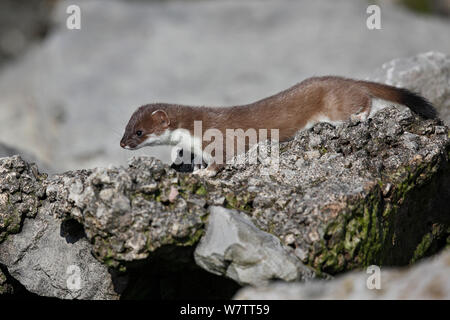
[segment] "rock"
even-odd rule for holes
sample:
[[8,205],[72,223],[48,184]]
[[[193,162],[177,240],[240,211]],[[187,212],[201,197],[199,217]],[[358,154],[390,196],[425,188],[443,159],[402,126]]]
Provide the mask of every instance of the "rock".
[[437,256],[425,260],[417,265],[406,268],[380,268],[380,289],[375,288],[376,282],[373,271],[365,272],[353,272],[339,277],[331,281],[313,281],[306,283],[276,283],[265,287],[253,288],[249,287],[241,290],[235,295],[234,299],[243,300],[248,299],[263,300],[267,299],[274,300],[281,300],[293,299],[297,300],[308,299],[335,299],[344,300],[349,299],[374,300],[378,299],[399,300],[412,299],[416,300],[431,299],[439,299],[446,300],[450,299],[450,250],[448,249]]
[[[441,20],[415,16],[396,7],[382,5],[382,30],[368,30],[366,26],[366,1],[337,1],[332,0],[310,1],[217,1],[213,4],[208,1],[127,1],[97,0],[82,2],[82,30],[70,30],[66,29],[67,7],[74,1],[57,1],[52,29],[47,38],[0,74],[0,140],[34,154],[60,172],[77,169],[113,165],[125,165],[131,153],[119,147],[119,141],[129,117],[139,105],[156,101],[200,105],[228,105],[248,103],[285,89],[311,76],[330,74],[362,78],[393,57],[404,57],[433,48],[441,52],[450,52],[447,23]],[[171,160],[167,147],[136,151],[133,155],[154,155],[165,161]]]
[[91,249],[89,242],[84,238],[79,239],[73,243],[67,238],[61,235],[61,223],[49,216],[45,212],[41,212],[33,219],[25,219],[20,235],[11,235],[0,246],[0,263],[6,266],[10,274],[24,286],[29,291],[42,296],[66,299],[117,299],[120,295],[115,292],[111,276],[108,272],[108,268],[95,259],[90,253]]
[[205,234],[196,248],[194,255],[196,263],[209,272],[230,278],[242,285],[253,285],[258,286],[266,284],[271,280],[277,279],[286,281],[305,280],[314,277],[314,272],[302,264],[292,253],[290,248],[281,244],[278,238],[257,228],[246,214],[233,210],[229,210],[222,207],[213,206],[209,208],[210,213]]
[[[39,173],[35,165],[30,165],[17,156],[0,159],[0,264],[8,268],[8,272],[29,290],[43,295],[71,298],[77,295],[67,290],[67,266],[79,265],[83,273],[94,265],[97,271],[78,298],[117,298],[122,291],[125,296],[142,297],[141,291],[153,295],[155,290],[173,290],[158,281],[168,275],[168,270],[176,269],[177,277],[189,277],[195,274],[197,283],[213,283],[195,265],[193,251],[205,232],[205,225],[209,220],[210,226],[195,255],[197,263],[208,271],[223,275],[240,283],[263,284],[271,277],[287,280],[307,279],[311,277],[310,268],[319,276],[333,275],[374,264],[383,266],[406,265],[437,252],[450,240],[450,217],[446,205],[450,199],[449,162],[450,145],[449,130],[438,120],[423,120],[406,110],[389,107],[377,113],[372,120],[364,122],[347,122],[338,127],[323,123],[296,135],[294,139],[280,146],[279,163],[262,158],[259,164],[236,163],[229,165],[215,177],[204,178],[188,173],[180,173],[152,157],[134,157],[127,166],[71,171],[50,177]],[[217,232],[217,223],[222,232],[226,225],[226,235],[222,237]],[[211,207],[217,203],[234,211]],[[102,265],[97,264],[88,253],[90,251]],[[228,283],[223,285],[231,291],[234,287]],[[70,225],[79,226],[74,234]],[[160,292],[155,297],[164,297],[168,294]],[[113,271],[112,275],[106,272],[106,265]],[[111,281],[117,294],[112,293]],[[264,246],[255,246],[259,240]],[[242,265],[252,262],[251,267]]]
[[204,182],[197,177],[190,174],[181,175],[154,158],[138,157],[130,160],[128,168],[97,169],[71,172],[54,177],[48,185],[46,191],[50,201],[48,209],[63,219],[71,216],[84,226],[87,238],[92,242],[94,255],[109,266],[118,267],[120,263],[148,258],[149,254],[164,246],[191,246],[197,242],[203,234],[204,220],[207,216],[204,192]]
[[46,175],[40,173],[35,165],[30,165],[23,160],[18,156],[7,158],[0,158],[0,176],[1,180],[0,187],[0,244],[10,234],[19,233],[23,220],[27,217],[31,218],[35,217],[41,205],[41,201],[45,194],[45,189],[43,185]]
[[[280,146],[280,161],[278,167],[273,168],[263,163],[256,165],[240,164],[230,165],[214,179],[215,189],[208,189],[208,197],[226,194],[226,206],[245,211],[251,216],[257,227],[282,239],[289,239],[289,245],[298,250],[303,262],[317,270],[334,275],[338,273],[371,264],[390,265],[406,265],[432,253],[449,237],[450,216],[446,204],[450,198],[449,150],[450,144],[447,127],[442,133],[442,124],[438,121],[418,119],[407,109],[386,108],[376,114],[372,120],[360,123],[348,123],[336,128],[328,124],[318,124],[308,131],[300,132],[295,139]],[[311,148],[310,139],[316,140],[316,135],[321,135],[322,143]],[[318,156],[309,157],[313,151]]]
[[[117,299],[119,295],[114,290],[112,280],[106,266],[97,261],[90,253],[91,249],[90,244],[83,235],[83,228],[72,228],[72,232],[65,234],[64,225],[68,225],[70,221],[63,224],[52,216],[47,207],[40,204],[45,195],[45,190],[42,183],[45,176],[39,174],[36,168],[29,165],[16,156],[11,158],[0,159],[0,169],[1,189],[0,198],[7,201],[0,201],[0,264],[6,267],[10,275],[17,280],[29,291],[42,296],[66,299]],[[75,284],[70,286],[72,278]],[[7,204],[14,201],[14,205]],[[4,191],[8,191],[9,201],[8,196]]]
[[370,76],[370,80],[378,82],[383,82],[387,84],[412,90],[419,93],[435,105],[439,112],[441,117],[447,125],[450,125],[450,56],[437,52],[427,52],[408,58],[395,59],[384,64]]
[[[207,214],[203,182],[191,174],[181,175],[155,159],[146,157],[132,159],[128,168],[95,169],[70,172],[48,178],[38,172],[35,166],[30,166],[17,156],[0,159],[0,199],[4,200],[0,205],[0,265],[5,266],[10,274],[30,291],[41,295],[62,298],[93,299],[116,299],[122,292],[126,297],[139,298],[146,294],[156,298],[176,296],[179,287],[186,298],[188,289],[191,296],[206,288],[211,296],[230,297],[236,290],[237,285],[213,278],[196,266],[192,258],[193,248],[204,232],[203,227]],[[81,277],[81,289],[73,291],[67,285],[76,271],[78,266]],[[191,277],[181,283],[196,280],[186,289],[173,281],[181,276],[180,267],[184,276]],[[219,283],[221,291],[211,287],[210,283]],[[128,274],[131,278],[134,288],[128,285]],[[9,205],[13,200],[17,206]],[[25,189],[29,196],[25,197]]]

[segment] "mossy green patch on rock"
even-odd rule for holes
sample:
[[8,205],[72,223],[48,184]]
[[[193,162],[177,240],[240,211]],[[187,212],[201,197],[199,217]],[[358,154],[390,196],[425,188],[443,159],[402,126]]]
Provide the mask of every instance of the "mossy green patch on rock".
[[384,230],[385,222],[381,220],[380,203],[382,200],[380,194],[379,188],[375,187],[374,192],[356,202],[349,204],[347,208],[342,211],[337,218],[328,224],[326,228],[324,239],[320,241],[321,247],[316,251],[312,251],[309,260],[312,267],[325,273],[335,274],[346,270],[373,264],[373,261],[379,260],[385,235]]
[[195,191],[195,194],[199,195],[204,196],[208,193],[207,192],[206,188],[202,185]]
[[[309,263],[314,269],[334,274],[347,270],[366,267],[373,264],[380,265],[402,265],[415,262],[438,251],[444,244],[449,235],[450,213],[442,210],[448,202],[448,192],[450,185],[450,181],[441,177],[450,177],[449,163],[445,153],[436,157],[426,164],[418,163],[399,168],[396,172],[387,175],[372,187],[368,195],[350,203],[332,220],[327,225],[318,250],[310,250]],[[383,196],[383,190],[387,184],[392,186],[387,195]]]
[[243,193],[245,194],[229,192],[225,196],[226,201],[225,206],[230,209],[235,209],[247,212],[250,212],[252,208],[252,202],[255,196],[253,194],[249,193]]

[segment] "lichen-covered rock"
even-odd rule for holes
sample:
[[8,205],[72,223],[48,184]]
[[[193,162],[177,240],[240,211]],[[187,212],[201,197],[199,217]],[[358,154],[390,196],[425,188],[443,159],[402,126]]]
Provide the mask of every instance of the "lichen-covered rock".
[[384,64],[370,76],[370,80],[409,89],[419,93],[435,105],[439,112],[441,117],[448,126],[450,123],[450,56],[437,52],[428,52],[419,54],[413,57],[395,59]]
[[263,174],[268,168],[263,164],[230,166],[214,179],[215,189],[208,190],[208,194],[225,195],[224,205],[247,211],[258,227],[277,236],[293,248],[302,261],[318,270],[333,274],[371,264],[390,265],[407,264],[436,251],[449,235],[450,215],[447,205],[450,198],[449,158],[450,144],[448,129],[436,120],[422,120],[413,115],[409,109],[399,110],[390,106],[376,114],[373,119],[365,122],[348,122],[337,128],[325,123],[316,125],[312,129],[299,133],[295,139],[281,146],[279,170],[271,174]]
[[391,107],[383,110],[367,122],[348,122],[337,128],[324,123],[298,134],[295,139],[282,145],[278,171],[265,175],[266,163],[230,165],[216,177],[205,179],[186,173],[178,173],[156,160],[143,157],[132,160],[127,168],[98,169],[70,172],[52,179],[47,188],[47,194],[54,202],[49,208],[61,217],[73,217],[84,225],[88,239],[93,243],[94,253],[98,259],[116,267],[124,262],[147,258],[151,252],[165,245],[190,246],[196,244],[202,235],[209,205],[218,205],[247,212],[257,227],[280,238],[284,244],[291,246],[302,261],[318,271],[333,274],[371,264],[389,265],[407,264],[437,251],[449,235],[450,215],[445,206],[449,198],[449,157],[450,141],[447,128],[437,120],[424,120],[413,115],[409,109],[401,110]]
[[[279,238],[283,244],[292,247],[291,254],[313,269],[318,273],[334,274],[373,264],[384,266],[409,264],[436,252],[449,242],[450,214],[447,205],[450,198],[449,164],[450,142],[448,129],[438,120],[422,120],[409,111],[389,107],[376,114],[373,119],[363,122],[347,122],[337,128],[323,123],[296,135],[294,139],[281,145],[279,167],[264,160],[254,165],[236,164],[228,166],[214,178],[203,178],[187,173],[180,173],[150,157],[133,158],[127,167],[98,168],[90,170],[71,171],[48,178],[18,157],[0,159],[0,263],[6,266],[11,275],[36,293],[41,286],[49,295],[67,298],[75,296],[64,288],[68,275],[62,272],[69,261],[90,261],[86,255],[89,248],[97,259],[116,272],[128,271],[137,262],[153,263],[161,257],[175,265],[182,261],[193,264],[192,251],[204,234],[209,206],[221,206],[245,212],[256,227]],[[115,298],[110,290],[111,276],[99,267],[96,272],[99,276],[87,283],[91,290],[75,297]],[[57,235],[58,226],[75,221],[82,225],[83,236]],[[63,245],[68,239],[78,246]],[[33,266],[40,271],[31,277]],[[94,289],[103,278],[104,285]]]
[[229,210],[222,207],[213,206],[209,208],[210,212],[205,234],[196,248],[194,255],[196,263],[203,268],[215,274],[228,277],[243,285],[252,285],[257,286],[264,285],[273,280],[295,281],[311,279],[315,276],[314,272],[302,264],[299,259],[291,252],[292,248],[282,245],[279,239],[272,235],[258,229],[246,214],[233,210]]
[[[119,295],[115,290],[111,277],[106,266],[97,261],[91,254],[91,246],[84,236],[82,228],[69,228],[70,221],[64,223],[54,218],[47,202],[46,189],[47,182],[46,175],[40,174],[36,166],[27,164],[18,156],[0,159],[0,199],[4,199],[0,206],[0,210],[2,238],[0,240],[0,264],[4,266],[12,277],[20,282],[27,290],[40,296],[55,297],[67,299],[117,299]],[[2,274],[0,274],[0,291],[2,287]],[[3,292],[13,287],[5,285]]]
[[37,166],[28,164],[18,156],[7,158],[0,158],[0,243],[5,240],[8,234],[18,233],[22,222],[25,217],[34,217],[41,205],[41,201],[45,196],[45,188],[43,185],[47,175],[39,173]]
[[[372,300],[379,299],[399,300],[412,299],[439,299],[446,300],[450,299],[450,248],[437,256],[428,259],[414,266],[407,268],[380,268],[379,273],[374,268],[364,272],[353,272],[339,277],[331,281],[313,281],[306,283],[276,283],[265,287],[255,288],[244,288],[235,295],[234,299],[278,300],[299,299],[364,299]],[[379,279],[375,278],[379,275]]]
[[192,246],[198,241],[203,233],[204,221],[207,215],[203,182],[197,177],[190,174],[181,175],[154,158],[140,157],[131,159],[128,168],[99,169],[69,172],[55,177],[50,181],[46,191],[50,203],[47,209],[63,219],[73,217],[83,225],[87,236],[93,246],[93,252],[98,259],[110,266],[118,267],[119,263],[147,258],[150,253],[163,246],[171,245],[180,246]]

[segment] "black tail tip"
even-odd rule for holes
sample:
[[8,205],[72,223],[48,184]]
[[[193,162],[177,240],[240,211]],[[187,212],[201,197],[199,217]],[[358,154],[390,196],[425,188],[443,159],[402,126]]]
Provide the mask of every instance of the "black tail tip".
[[422,117],[428,119],[436,119],[440,116],[435,108],[428,100],[417,93],[411,91],[406,89],[400,89],[401,95],[401,103],[407,106],[413,111]]

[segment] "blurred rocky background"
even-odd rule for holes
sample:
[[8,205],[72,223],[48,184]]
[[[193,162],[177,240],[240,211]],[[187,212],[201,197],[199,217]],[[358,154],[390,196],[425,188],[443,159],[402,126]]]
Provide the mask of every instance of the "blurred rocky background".
[[[29,153],[54,172],[72,169],[124,164],[131,155],[151,154],[167,161],[170,153],[168,148],[156,148],[131,152],[120,149],[119,141],[129,117],[139,105],[157,101],[201,105],[230,105],[250,102],[275,93],[311,76],[331,74],[369,79],[375,70],[384,63],[393,59],[410,57],[422,52],[435,51],[446,54],[450,53],[448,0],[430,1],[377,1],[381,8],[381,30],[369,30],[366,25],[368,1],[349,0],[289,1],[250,0],[246,1],[193,0],[189,1],[101,0],[68,1],[56,0],[1,0],[0,6],[0,143]],[[66,29],[67,7],[75,3],[81,7],[81,30]]]
[[57,1],[55,0],[18,0],[2,0],[0,3],[0,66],[10,61],[24,53],[32,44],[45,38],[49,31],[50,27],[50,16],[53,8]]

